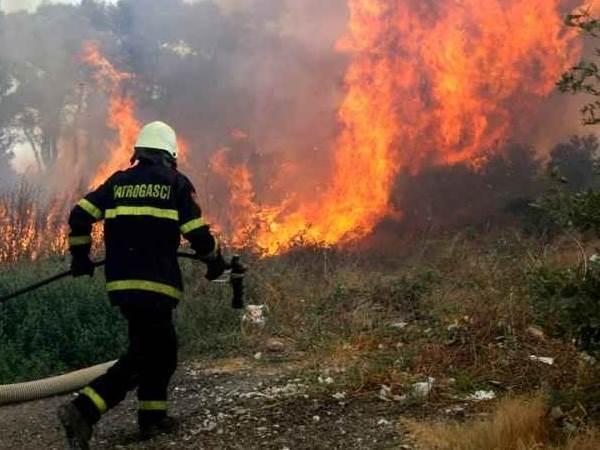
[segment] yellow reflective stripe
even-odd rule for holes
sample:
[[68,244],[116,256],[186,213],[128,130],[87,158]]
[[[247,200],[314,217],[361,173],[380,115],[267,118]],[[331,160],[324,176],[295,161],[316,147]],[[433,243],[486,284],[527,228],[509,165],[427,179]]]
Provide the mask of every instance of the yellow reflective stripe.
[[166,411],[167,409],[167,401],[141,401],[140,400],[138,409],[141,411]]
[[108,408],[106,403],[104,399],[92,388],[88,386],[83,389],[81,393],[89,398],[94,404],[100,413],[100,414],[104,414]]
[[207,225],[203,219],[201,218],[197,218],[186,223],[180,227],[181,232],[182,234],[186,234],[190,232],[205,226]]
[[113,219],[119,216],[148,216],[179,221],[179,212],[176,210],[151,207],[127,206],[120,206],[113,209],[107,209],[105,215],[106,219]]
[[87,199],[83,199],[79,201],[78,205],[93,217],[97,219],[101,219],[103,215],[101,210],[88,200]]
[[88,236],[70,236],[69,239],[69,245],[72,246],[76,246],[90,244],[92,241],[91,236],[87,235]]
[[108,282],[106,286],[109,292],[127,290],[140,290],[153,292],[165,295],[179,300],[183,298],[183,292],[175,287],[165,284],[151,281],[141,280],[121,280],[119,281]]

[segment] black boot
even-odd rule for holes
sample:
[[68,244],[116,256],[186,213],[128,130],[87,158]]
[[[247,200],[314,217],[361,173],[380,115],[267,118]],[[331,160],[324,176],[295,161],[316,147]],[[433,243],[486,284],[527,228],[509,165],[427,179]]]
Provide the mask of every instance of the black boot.
[[59,407],[58,414],[59,419],[65,431],[67,442],[67,448],[70,450],[89,450],[89,444],[92,434],[92,427],[77,408],[70,402]]
[[151,439],[160,435],[166,434],[170,434],[176,432],[179,427],[179,421],[174,418],[169,416],[165,416],[159,420],[151,422],[141,421],[139,422],[140,436],[141,440],[146,440]]

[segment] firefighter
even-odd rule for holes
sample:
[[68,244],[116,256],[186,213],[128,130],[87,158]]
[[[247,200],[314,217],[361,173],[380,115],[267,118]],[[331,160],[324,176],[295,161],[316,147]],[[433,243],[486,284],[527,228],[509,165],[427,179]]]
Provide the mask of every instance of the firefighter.
[[128,391],[137,388],[138,406],[138,424],[142,440],[161,434],[175,431],[177,421],[167,414],[167,387],[177,365],[177,344],[172,312],[183,295],[182,279],[176,256],[182,234],[188,240],[201,261],[207,265],[206,279],[213,280],[219,278],[227,268],[219,246],[202,217],[192,183],[176,169],[178,147],[175,131],[164,122],[152,122],[142,129],[135,145],[131,168],[115,173],[102,186],[85,196],[72,210],[69,220],[70,230],[69,241],[72,258],[72,273],[76,277],[94,274],[94,266],[89,256],[92,243],[91,234],[93,223],[104,219],[104,237],[106,253],[106,286],[111,303],[118,308],[128,323],[129,346],[127,351],[107,373],[94,380],[71,402],[61,406],[58,413],[71,449],[88,449],[93,427],[103,414],[121,402]]

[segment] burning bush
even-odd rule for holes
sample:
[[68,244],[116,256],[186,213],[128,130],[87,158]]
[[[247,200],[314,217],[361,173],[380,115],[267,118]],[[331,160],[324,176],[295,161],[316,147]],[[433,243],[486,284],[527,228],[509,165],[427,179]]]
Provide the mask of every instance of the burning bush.
[[48,199],[41,190],[22,182],[17,188],[0,192],[0,263],[14,262],[23,259],[32,260],[63,253],[67,247],[66,220],[70,206],[68,201],[55,199]]

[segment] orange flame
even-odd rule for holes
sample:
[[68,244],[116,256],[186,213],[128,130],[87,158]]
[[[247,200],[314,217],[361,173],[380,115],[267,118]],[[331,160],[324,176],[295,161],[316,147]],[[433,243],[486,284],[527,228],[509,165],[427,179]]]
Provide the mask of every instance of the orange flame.
[[[565,31],[561,18],[562,0],[470,0],[427,2],[416,0],[348,0],[350,9],[349,33],[338,46],[353,57],[345,78],[347,93],[338,113],[342,130],[335,145],[335,167],[329,186],[317,200],[306,198],[293,210],[280,205],[270,205],[267,209],[275,212],[267,226],[256,227],[254,242],[268,255],[287,249],[298,235],[313,243],[329,245],[365,237],[383,217],[391,213],[390,196],[395,178],[403,171],[415,173],[432,164],[442,165],[462,163],[478,166],[508,137],[512,124],[528,118],[537,104],[553,90],[556,80],[579,56],[580,46],[574,33]],[[233,197],[243,198],[253,215],[258,216],[266,210],[254,202],[252,189],[229,182]],[[240,169],[228,171],[221,167],[218,172],[226,177],[239,176]],[[234,233],[233,242],[242,240],[241,233],[248,233],[245,225]]]
[[130,96],[122,93],[121,88],[123,82],[133,78],[133,75],[118,71],[99,50],[96,44],[89,42],[84,44],[82,60],[96,71],[94,77],[97,82],[109,95],[108,126],[117,132],[117,136],[110,146],[110,154],[107,160],[99,169],[91,182],[90,187],[97,187],[116,171],[128,167],[136,138],[142,125],[135,117],[135,100]]

